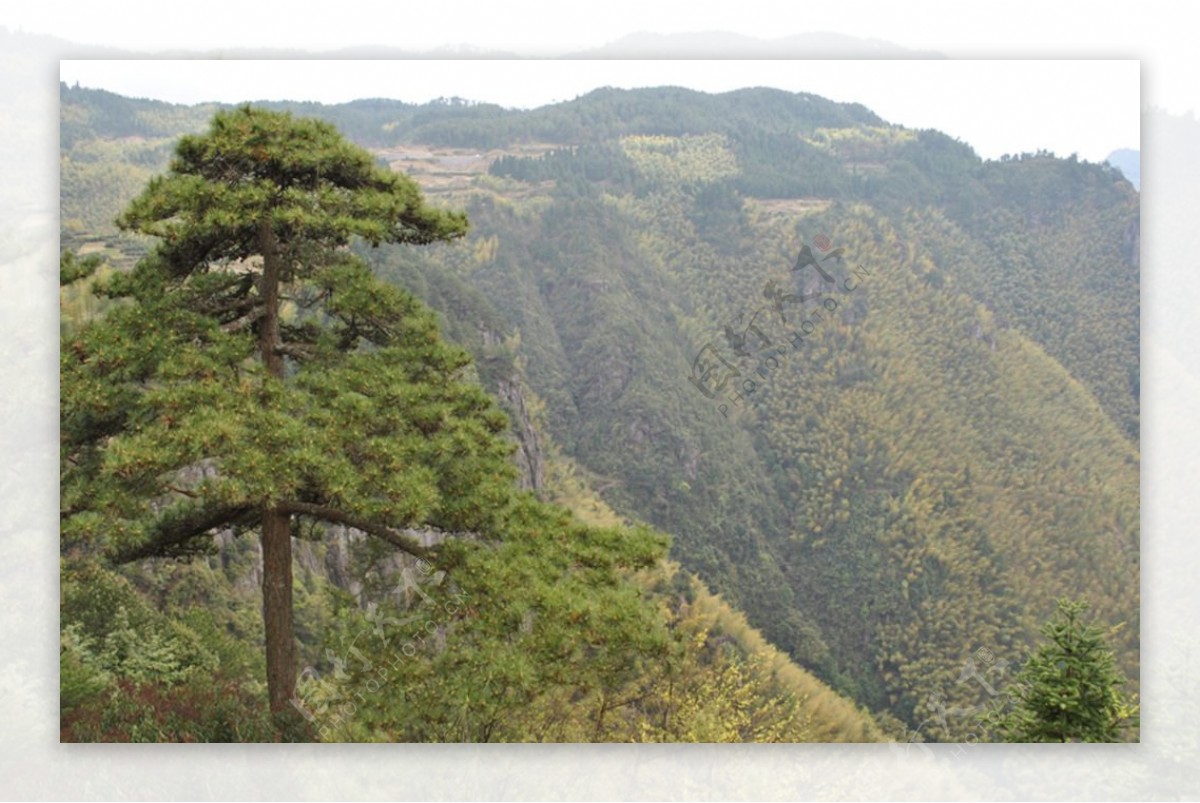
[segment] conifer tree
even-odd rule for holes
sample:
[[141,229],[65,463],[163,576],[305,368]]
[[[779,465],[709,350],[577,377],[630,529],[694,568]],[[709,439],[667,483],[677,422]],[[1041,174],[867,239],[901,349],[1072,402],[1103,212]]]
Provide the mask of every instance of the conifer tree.
[[[268,690],[272,713],[284,713],[294,693],[296,669],[292,616],[291,536],[305,519],[354,527],[418,557],[429,551],[403,528],[419,524],[450,531],[487,530],[506,507],[513,473],[501,433],[507,421],[481,389],[463,380],[468,354],[441,342],[435,318],[408,293],[383,284],[347,248],[352,241],[429,244],[462,236],[466,217],[427,206],[412,180],[377,166],[369,154],[345,141],[330,124],[247,107],[217,114],[206,134],[182,137],[168,173],[154,179],[117,221],[121,228],[157,238],[158,244],[131,272],[113,275],[103,292],[123,300],[102,319],[64,339],[61,356],[62,547],[65,554],[98,556],[116,563],[193,554],[210,549],[215,530],[261,531]],[[64,284],[85,276],[95,268],[66,259],[61,273]]]
[[1098,627],[1085,623],[1082,618],[1089,605],[1083,601],[1059,600],[1055,616],[1043,626],[1042,632],[1048,640],[1029,659],[1018,674],[1011,695],[1014,709],[993,715],[988,719],[1004,742],[1122,742],[1128,730],[1136,722],[1137,706],[1122,693],[1125,679],[1116,667],[1113,655]]

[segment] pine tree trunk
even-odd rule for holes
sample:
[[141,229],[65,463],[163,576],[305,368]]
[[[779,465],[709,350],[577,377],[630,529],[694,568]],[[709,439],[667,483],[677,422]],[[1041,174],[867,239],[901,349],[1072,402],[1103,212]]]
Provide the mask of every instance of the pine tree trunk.
[[263,567],[263,609],[265,633],[267,682],[271,712],[277,714],[285,712],[294,696],[296,668],[293,629],[292,564],[289,515],[264,507],[262,519]]
[[[278,715],[285,712],[294,696],[296,671],[293,625],[292,564],[290,529],[290,516],[267,504],[262,511],[263,576],[263,608],[268,692],[271,712]],[[259,288],[265,311],[259,323],[259,342],[263,363],[268,375],[281,380],[284,374],[283,357],[275,350],[279,343],[279,289],[281,265],[278,243],[268,218],[260,223],[259,244],[264,260],[263,271]]]
[[279,287],[282,270],[282,258],[279,252],[279,243],[268,218],[259,223],[259,247],[263,257],[263,272],[260,280],[259,291],[265,312],[259,321],[259,344],[262,358],[267,374],[282,380],[284,374],[283,356],[275,350],[280,345],[279,326]]

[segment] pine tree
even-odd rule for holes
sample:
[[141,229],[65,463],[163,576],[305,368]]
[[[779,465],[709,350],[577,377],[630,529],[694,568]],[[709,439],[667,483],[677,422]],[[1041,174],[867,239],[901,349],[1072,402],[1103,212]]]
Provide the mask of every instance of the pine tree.
[[1129,729],[1136,725],[1137,705],[1121,692],[1125,679],[1116,667],[1113,655],[1098,627],[1083,622],[1082,617],[1089,605],[1083,601],[1059,600],[1055,616],[1043,626],[1042,632],[1049,641],[1041,646],[1020,670],[1010,693],[1014,708],[989,716],[989,722],[1004,742],[1122,742]]
[[[466,217],[430,208],[411,179],[378,167],[368,153],[350,144],[329,124],[246,107],[216,115],[207,134],[182,137],[168,173],[154,179],[118,220],[121,228],[157,238],[159,244],[132,271],[110,277],[104,292],[123,301],[61,344],[62,548],[68,558],[91,554],[118,564],[147,558],[187,556],[210,549],[214,530],[261,531],[268,691],[272,713],[285,713],[294,692],[296,667],[292,618],[291,536],[303,519],[355,527],[417,557],[430,551],[402,529],[419,524],[450,531],[485,531],[494,525],[511,493],[510,448],[499,435],[507,421],[479,387],[464,380],[468,354],[441,341],[434,316],[407,293],[382,283],[347,249],[352,240],[426,244],[462,236]],[[66,284],[95,270],[65,258],[61,278]]]

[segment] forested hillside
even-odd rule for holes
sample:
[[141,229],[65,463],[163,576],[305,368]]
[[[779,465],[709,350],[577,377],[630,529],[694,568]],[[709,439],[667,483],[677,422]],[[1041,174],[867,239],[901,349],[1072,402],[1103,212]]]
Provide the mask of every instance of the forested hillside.
[[[764,706],[783,693],[781,671],[755,682],[767,646],[743,647],[734,663],[713,648],[708,591],[685,578],[693,572],[789,658],[884,720],[943,741],[977,732],[976,712],[1021,662],[1060,597],[1084,597],[1111,634],[1120,667],[1136,686],[1138,674],[1139,194],[1112,168],[1039,152],[984,163],[964,144],[936,132],[893,127],[863,107],[758,88],[711,96],[681,89],[606,90],[526,113],[454,99],[419,107],[382,99],[334,106],[267,103],[263,107],[325,118],[392,168],[413,176],[433,205],[466,211],[467,237],[432,249],[402,245],[360,250],[379,278],[405,289],[437,311],[443,335],[472,352],[477,377],[508,411],[523,485],[605,525],[639,520],[671,536],[670,560],[638,581],[661,596],[662,620],[695,677],[696,703],[751,688]],[[150,245],[111,222],[167,160],[179,134],[203,130],[214,108],[173,106],[62,87],[62,232],[64,248],[105,259],[101,277],[126,272]],[[596,679],[579,711],[548,690],[510,731],[445,715],[412,722],[382,694],[376,720],[347,723],[337,738],[716,738],[716,731],[639,724],[665,680],[646,668]],[[848,707],[800,729],[800,716],[724,732],[733,738],[878,738],[878,728]],[[188,609],[149,592],[157,569],[143,568],[111,581],[168,638]],[[243,650],[256,639],[250,606],[242,599],[215,633],[208,652]],[[64,289],[64,331],[120,306],[77,286]],[[356,606],[320,603],[299,640],[313,650],[352,617]],[[109,636],[64,607],[64,648],[100,655]],[[470,666],[442,666],[437,656],[414,678],[448,677],[446,695],[469,695]],[[339,690],[314,680],[313,699],[332,700],[372,678],[348,671]],[[617,677],[638,705],[610,717],[606,693]],[[190,579],[245,554],[226,543],[208,565],[179,569]],[[208,605],[242,579],[252,560],[204,593]],[[336,578],[315,573],[320,599],[340,599]],[[473,646],[481,657],[502,647],[482,630]],[[252,674],[250,652],[229,665]],[[429,713],[446,701],[428,698],[418,708]]]

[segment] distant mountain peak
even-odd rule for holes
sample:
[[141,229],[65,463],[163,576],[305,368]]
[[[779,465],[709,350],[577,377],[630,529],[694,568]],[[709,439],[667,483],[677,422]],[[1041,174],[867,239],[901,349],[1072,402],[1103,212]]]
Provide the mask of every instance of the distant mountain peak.
[[1106,163],[1118,169],[1135,188],[1140,191],[1140,150],[1125,148],[1114,151],[1107,156]]
[[945,58],[942,54],[931,51],[919,51],[879,39],[868,39],[832,32],[809,32],[768,39],[725,31],[710,31],[664,34],[643,31],[632,33],[600,47],[569,54],[563,57],[576,59],[593,58],[704,58],[723,57],[764,59],[775,58],[837,58],[841,59],[864,58]]

